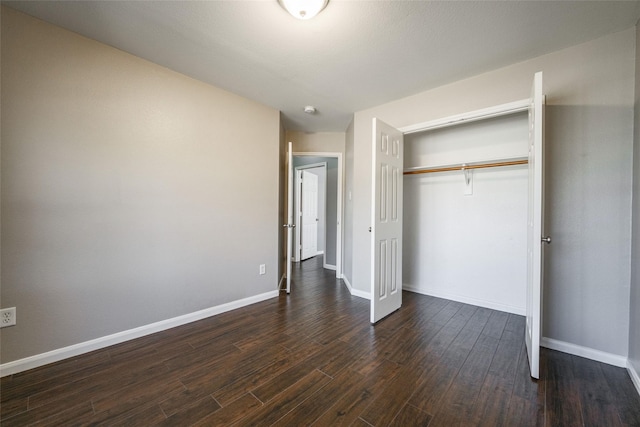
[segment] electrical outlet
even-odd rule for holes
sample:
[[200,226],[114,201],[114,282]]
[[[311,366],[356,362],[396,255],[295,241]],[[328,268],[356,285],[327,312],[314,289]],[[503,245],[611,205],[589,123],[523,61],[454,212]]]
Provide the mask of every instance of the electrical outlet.
[[264,264],[260,264],[259,269],[259,274],[262,275],[266,274],[266,265]]
[[0,312],[0,327],[2,328],[10,326],[16,325],[16,307],[1,309]]

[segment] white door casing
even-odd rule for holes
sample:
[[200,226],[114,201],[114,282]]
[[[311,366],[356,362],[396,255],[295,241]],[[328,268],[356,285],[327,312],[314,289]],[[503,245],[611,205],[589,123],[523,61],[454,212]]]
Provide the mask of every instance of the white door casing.
[[530,368],[530,373],[533,378],[539,378],[539,364],[542,317],[543,248],[543,242],[550,243],[550,238],[543,237],[544,169],[544,99],[542,91],[542,72],[537,72],[534,77],[529,112],[529,143],[528,166],[529,171],[528,188],[528,201],[527,276],[526,326],[525,338]]
[[305,170],[302,170],[301,209],[301,222],[302,226],[301,241],[302,246],[301,261],[317,255],[318,213],[318,176]]
[[373,123],[372,178],[372,209],[371,236],[372,240],[371,257],[371,298],[370,321],[375,323],[400,308],[402,301],[402,249],[403,165],[403,134],[398,130],[374,118]]
[[[335,269],[337,278],[343,278],[343,251],[342,222],[344,214],[343,211],[343,183],[344,167],[342,159],[342,153],[334,152],[295,152],[292,156],[299,157],[336,158],[338,165],[337,176],[336,225],[336,262]],[[296,227],[294,234],[296,241],[294,248],[300,248],[299,236],[301,227]],[[293,250],[297,258],[294,255],[294,261],[299,262],[300,250]],[[294,203],[298,203],[301,197],[296,197]],[[305,167],[297,167],[301,170]],[[325,266],[325,268],[330,268],[330,266]],[[299,212],[299,207],[296,211]],[[326,255],[326,246],[325,253]]]

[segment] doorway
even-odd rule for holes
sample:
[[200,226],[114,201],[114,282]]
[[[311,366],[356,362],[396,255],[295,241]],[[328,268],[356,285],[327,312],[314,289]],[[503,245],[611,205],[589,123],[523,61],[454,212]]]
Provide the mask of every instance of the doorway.
[[[294,152],[292,161],[295,172],[294,176],[298,178],[302,171],[313,172],[314,170],[319,177],[318,214],[318,246],[317,251],[323,258],[323,265],[325,269],[336,270],[336,278],[342,278],[342,222],[343,218],[342,205],[343,170],[342,153],[322,152]],[[301,261],[302,237],[302,227],[300,215],[301,188],[298,182],[295,182],[294,200],[293,204],[295,208],[294,219],[295,226],[294,231],[294,239],[293,262]],[[324,178],[322,172],[318,172],[322,168],[324,172]]]
[[294,262],[299,262],[318,255],[325,255],[326,220],[327,214],[326,203],[327,181],[326,177],[327,168],[326,163],[314,164],[295,167],[294,218],[295,229]]

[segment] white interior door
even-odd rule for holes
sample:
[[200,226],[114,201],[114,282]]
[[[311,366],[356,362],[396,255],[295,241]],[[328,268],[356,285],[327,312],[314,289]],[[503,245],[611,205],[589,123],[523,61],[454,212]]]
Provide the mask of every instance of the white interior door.
[[544,148],[544,99],[542,91],[542,72],[537,72],[534,77],[529,112],[529,143],[528,166],[529,170],[528,211],[528,241],[526,331],[525,337],[531,376],[539,379],[539,361],[542,315],[543,247],[543,243],[550,243],[550,237],[543,237],[543,217],[544,185],[543,178],[544,166],[543,162]]
[[301,204],[301,221],[302,227],[301,240],[302,250],[301,259],[304,260],[317,255],[318,217],[318,176],[303,169],[302,173]]
[[293,215],[293,167],[292,142],[288,142],[287,165],[287,223],[283,225],[287,228],[286,245],[286,292],[290,294],[291,286],[292,255],[293,251],[292,231],[294,226]]
[[402,244],[403,170],[403,134],[398,130],[374,118],[373,124],[372,181],[372,224],[371,231],[372,237],[371,270],[371,304],[370,315],[371,323],[375,323],[400,308],[402,301]]

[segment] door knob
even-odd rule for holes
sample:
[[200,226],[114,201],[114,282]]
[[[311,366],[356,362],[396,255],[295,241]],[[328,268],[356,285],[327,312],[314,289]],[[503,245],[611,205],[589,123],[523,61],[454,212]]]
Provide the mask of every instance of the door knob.
[[544,243],[548,244],[552,244],[551,243],[552,240],[550,236],[545,236],[547,237],[542,237],[541,241]]

